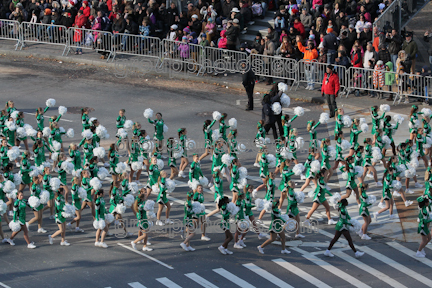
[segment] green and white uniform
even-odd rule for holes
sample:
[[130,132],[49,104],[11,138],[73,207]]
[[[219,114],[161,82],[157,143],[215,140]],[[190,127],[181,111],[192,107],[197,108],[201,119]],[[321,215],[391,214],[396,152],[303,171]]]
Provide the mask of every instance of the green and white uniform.
[[118,175],[118,174],[115,170],[116,167],[119,161],[117,150],[113,149],[109,151],[109,157],[110,171],[109,169],[110,174],[114,175]]
[[165,205],[167,202],[168,204],[168,199],[166,195],[166,191],[167,189],[165,185],[166,180],[164,179],[166,178],[161,178],[161,180],[159,184],[159,193],[157,199],[157,203]]
[[280,191],[284,192],[285,191],[288,189],[288,183],[291,179],[292,176],[295,175],[289,167],[288,165],[285,165],[282,171],[281,170],[282,176],[282,178],[279,187],[278,187]]
[[389,172],[384,179],[383,188],[383,196],[382,194],[383,200],[388,200],[392,199],[392,195],[391,191],[393,178],[391,174]]
[[267,191],[264,200],[271,201],[273,201],[274,197],[275,189],[274,180],[270,178],[269,178],[267,182]]
[[192,162],[190,166],[189,175],[189,181],[193,182],[191,181],[194,179],[196,179],[198,182],[201,175],[202,178],[203,174],[201,170],[199,162]]
[[263,153],[261,159],[259,163],[260,167],[259,174],[260,174],[260,178],[266,178],[269,174],[268,167],[268,163],[267,158],[265,153]]
[[50,200],[54,199],[55,195],[53,191],[52,190],[50,183],[51,179],[52,178],[50,174],[44,174],[43,179],[43,189],[49,192],[50,196]]
[[103,197],[98,197],[95,202],[95,218],[97,221],[101,220],[105,220],[105,215],[106,211],[105,206],[105,202]]
[[330,170],[331,167],[330,162],[330,156],[328,150],[328,145],[326,145],[325,142],[321,151],[321,156],[322,160],[321,162],[321,166],[323,169]]
[[84,202],[92,202],[92,197],[91,193],[92,187],[90,185],[90,178],[86,178],[84,177],[82,178],[81,187],[86,190],[87,194],[87,196],[85,200],[84,198]]
[[366,217],[370,216],[370,214],[368,208],[370,206],[372,206],[372,204],[367,204],[368,196],[365,189],[364,189],[363,185],[361,186],[360,187],[360,200],[361,204],[359,208],[359,215],[362,216],[366,216]]
[[127,196],[130,192],[129,185],[129,181],[128,179],[124,179],[121,184],[122,193],[123,197]]
[[55,220],[57,224],[61,224],[65,222],[67,220],[63,217],[62,213],[65,205],[65,200],[63,196],[64,195],[59,194],[57,198],[55,200]]
[[[41,190],[39,185],[35,184],[34,183],[31,187],[30,192],[31,192],[31,196],[36,196],[34,197],[40,198],[40,196]],[[43,204],[40,204],[38,207],[34,208],[32,208],[34,212],[35,211],[41,211],[39,210],[43,209]]]
[[309,132],[310,138],[309,148],[313,148],[317,149],[318,148],[317,137],[317,127],[322,123],[318,122],[316,124],[310,128]]
[[154,125],[155,130],[154,137],[153,135],[154,140],[159,140],[159,141],[164,139],[164,134],[163,136],[164,128],[164,123],[163,119],[158,120],[158,119],[153,120],[149,119],[148,120],[149,123]]
[[84,165],[85,165],[89,164],[91,159],[92,159],[94,155],[93,154],[93,150],[95,147],[90,143],[84,143],[83,147],[84,157]]
[[147,218],[147,213],[145,209],[144,209],[146,201],[139,198],[137,199],[138,209],[136,216],[138,221],[137,225],[139,228],[140,229],[146,231],[149,227],[149,222]]
[[325,195],[328,194],[331,196],[333,195],[327,190],[326,185],[324,178],[325,177],[320,177],[317,182],[318,184],[316,188],[315,189],[315,194],[313,200],[313,202],[320,204],[325,203],[323,202],[327,201]]
[[362,131],[358,129],[357,125],[353,124],[350,130],[350,145],[351,143],[350,149],[356,149],[356,144],[358,147],[358,138],[360,133],[362,133]]
[[61,168],[61,166],[64,161],[59,161],[58,164],[58,171],[59,177],[61,184],[66,186],[67,185],[66,172],[66,171]]
[[426,236],[430,234],[430,231],[428,227],[430,222],[432,221],[429,217],[429,213],[426,207],[424,207],[419,210],[418,221],[419,221],[418,228],[418,233]]
[[363,165],[365,167],[372,166],[372,157],[373,159],[372,152],[372,146],[369,144],[367,144],[364,151],[365,155],[364,154]]
[[249,191],[247,191],[245,195],[245,200],[244,198],[245,204],[245,214],[247,217],[251,217],[255,216],[253,214],[252,208],[255,207],[255,206],[252,201],[252,197]]
[[146,187],[151,189],[152,186],[157,183],[160,173],[158,166],[154,164],[151,164],[149,168],[149,175],[147,185]]
[[190,201],[185,201],[184,206],[184,215],[183,224],[188,228],[193,228],[193,223],[194,215],[192,208],[192,202]]
[[74,206],[76,210],[81,210],[82,204],[81,198],[80,198],[78,193],[79,185],[75,184],[73,184],[71,189],[72,199],[72,203]]
[[31,183],[31,178],[29,175],[29,174],[32,170],[30,167],[30,162],[27,157],[26,158],[24,153],[23,152],[22,157],[23,157],[21,162],[20,173],[22,177],[22,184],[27,185]]
[[13,221],[15,222],[19,222],[20,225],[25,225],[26,221],[26,210],[27,204],[28,206],[27,200],[23,199],[21,200],[17,199],[14,203],[13,210]]
[[278,233],[282,233],[284,229],[285,222],[281,216],[281,211],[278,207],[277,205],[274,205],[271,212],[271,219],[272,217],[271,223],[269,227],[269,231],[271,232]]
[[123,197],[121,192],[117,187],[113,187],[113,189],[111,193],[110,201],[110,205],[111,204],[109,209],[109,213],[113,213],[115,209],[118,204],[123,203]]
[[239,206],[239,210],[235,217],[236,220],[239,221],[244,220],[245,218],[245,209],[246,203],[245,205],[245,200],[237,199],[236,203],[235,203],[238,208]]
[[228,142],[226,134],[227,129],[231,127],[227,125],[225,125],[225,119],[220,119],[220,123],[219,128],[220,137],[227,142]]
[[212,128],[216,121],[217,120],[213,120],[209,125],[204,127],[203,129],[205,140],[205,148],[213,148],[213,139],[212,137],[213,133],[211,128]]
[[[283,135],[285,139],[288,138],[289,138],[289,133],[291,129],[291,123],[299,116],[295,115],[292,118],[287,121],[286,120],[283,126]],[[281,116],[284,117],[286,116]]]
[[223,192],[223,176],[222,178],[217,175],[216,176],[214,179],[214,189],[215,187],[214,199],[215,203],[219,196],[219,198],[223,198],[224,193]]
[[380,122],[385,116],[385,111],[380,117],[379,114],[374,110],[371,111],[372,125],[372,129],[371,134],[373,135],[377,135],[377,131],[380,127]]
[[[193,197],[193,201],[196,201],[202,204],[204,204],[204,194],[202,193],[195,192]],[[195,215],[198,217],[205,216],[205,211],[201,212],[203,213],[197,214]]]
[[353,226],[352,225],[349,220],[351,219],[345,206],[339,204],[339,219],[336,225],[335,229],[338,231],[342,231],[346,230],[349,231],[349,226]]
[[220,209],[222,217],[222,219],[220,225],[221,229],[224,231],[229,230],[230,228],[230,224],[229,220],[230,216],[230,213],[227,208],[227,204],[223,204]]
[[353,190],[358,187],[355,181],[356,175],[357,175],[355,170],[352,164],[348,163],[347,165],[343,166],[341,166],[340,171],[342,172],[346,172],[348,177],[347,180],[347,182],[345,188],[351,190]]
[[82,131],[89,129],[90,129],[89,117],[88,114],[84,113],[83,112],[81,119],[82,127],[83,125]]
[[81,153],[78,149],[76,150],[70,150],[69,155],[71,158],[74,165],[74,170],[76,171],[80,169],[82,169]]
[[286,214],[291,217],[294,217],[298,215],[299,214],[298,203],[295,197],[294,189],[290,188],[289,187],[287,195],[288,203],[287,210]]
[[316,177],[315,173],[311,171],[311,164],[314,159],[312,154],[309,154],[307,160],[305,162],[304,166],[306,170],[306,179],[312,179]]
[[237,165],[233,165],[231,171],[231,178],[230,189],[233,193],[234,192],[238,193],[240,190],[238,187],[239,183],[239,174],[238,167]]

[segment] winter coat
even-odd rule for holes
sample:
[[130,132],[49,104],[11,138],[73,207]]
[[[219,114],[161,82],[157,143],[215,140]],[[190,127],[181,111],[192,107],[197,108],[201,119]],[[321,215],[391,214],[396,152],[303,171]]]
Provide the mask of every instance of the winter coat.
[[336,98],[339,90],[340,90],[340,86],[338,74],[334,72],[332,72],[329,76],[328,73],[325,73],[322,85],[321,91],[322,95],[324,94],[331,95],[335,95]]
[[389,85],[390,86],[394,84],[395,82],[395,74],[393,72],[393,63],[390,61],[386,63],[385,66],[388,66],[390,71],[386,71],[385,74],[385,85]]
[[373,75],[373,84],[374,88],[382,88],[384,85],[384,66],[375,65]]

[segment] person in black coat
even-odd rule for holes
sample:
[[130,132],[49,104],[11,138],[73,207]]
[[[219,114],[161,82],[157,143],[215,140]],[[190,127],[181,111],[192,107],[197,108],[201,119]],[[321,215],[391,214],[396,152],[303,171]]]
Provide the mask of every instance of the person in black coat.
[[246,111],[254,110],[253,109],[253,94],[255,82],[255,74],[251,68],[249,67],[244,63],[242,63],[242,69],[246,70],[247,68],[247,72],[243,72],[242,77],[242,83],[246,91],[248,98],[248,103],[246,106]]
[[272,109],[271,99],[271,95],[267,94],[265,94],[262,101],[262,119],[264,122],[264,128],[267,134],[271,128],[273,131],[273,136],[276,141],[277,137],[277,133],[275,125],[275,118]]

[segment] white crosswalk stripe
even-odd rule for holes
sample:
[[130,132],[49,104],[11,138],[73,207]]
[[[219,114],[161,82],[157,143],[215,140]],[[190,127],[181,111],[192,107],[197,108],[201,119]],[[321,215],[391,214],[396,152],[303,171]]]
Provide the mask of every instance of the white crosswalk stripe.
[[387,242],[386,244],[392,247],[409,256],[426,265],[432,268],[432,260],[430,260],[426,258],[417,258],[415,255],[416,251],[411,250],[407,248],[396,242]]
[[195,273],[189,273],[184,275],[197,283],[202,286],[208,288],[217,288],[219,287],[215,285],[203,278]]
[[219,269],[213,269],[213,271],[230,281],[235,284],[243,288],[255,288],[255,286],[254,286],[242,279],[228,271],[222,268],[217,268]]
[[259,267],[254,264],[250,263],[246,264],[243,264],[244,267],[264,278],[274,284],[275,286],[283,288],[292,288],[294,287],[290,285],[263,269]]
[[276,259],[272,261],[274,262],[292,273],[300,277],[319,288],[331,288],[331,286],[330,286],[318,279],[302,270],[294,265],[293,265],[282,259]]
[[138,282],[131,282],[133,283],[128,283],[129,286],[133,288],[145,288],[147,287],[143,285]]
[[172,281],[165,277],[161,278],[157,278],[156,280],[165,286],[171,288],[180,288],[182,287],[178,285]]

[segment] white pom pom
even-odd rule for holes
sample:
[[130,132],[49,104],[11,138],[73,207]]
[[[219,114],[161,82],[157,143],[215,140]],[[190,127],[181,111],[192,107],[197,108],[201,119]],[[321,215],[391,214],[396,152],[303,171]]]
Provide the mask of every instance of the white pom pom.
[[144,153],[151,153],[153,151],[154,147],[154,142],[153,142],[149,140],[145,141],[142,145],[142,149],[146,152]]
[[153,117],[153,110],[149,108],[145,109],[143,113],[144,117],[148,119]]
[[194,179],[191,180],[193,181],[188,181],[188,185],[190,189],[191,187],[191,190],[195,191],[196,190],[198,185],[200,184],[198,180]]
[[199,180],[200,184],[204,187],[208,186],[209,181],[207,177],[203,176],[202,176],[198,178],[200,179]]
[[416,171],[415,168],[414,168],[410,166],[408,166],[408,168],[405,172],[405,177],[408,178],[412,178],[416,175]]
[[231,216],[235,216],[240,210],[240,208],[233,203],[231,202],[227,204],[227,208],[226,209],[230,212]]
[[417,169],[419,165],[419,162],[417,158],[411,158],[409,165],[411,167],[415,169]]
[[43,137],[49,137],[51,133],[51,129],[48,127],[44,127],[43,130]]
[[287,84],[283,82],[279,82],[278,85],[278,91],[281,92],[285,93],[287,92],[289,88]]
[[296,146],[297,150],[299,150],[303,148],[304,144],[305,143],[303,138],[301,137],[297,137],[296,140]]
[[290,105],[290,97],[284,93],[281,95],[280,102],[284,108],[288,108]]
[[300,117],[304,115],[304,110],[303,108],[298,106],[299,107],[294,108],[294,114]]
[[272,154],[267,154],[266,159],[267,157],[268,167],[269,168],[275,168],[276,166],[276,157]]
[[30,196],[28,200],[28,202],[30,206],[30,207],[35,208],[39,207],[41,205],[40,200],[38,197],[34,196]]
[[338,205],[336,204],[340,201],[341,197],[340,193],[337,192],[333,194],[328,200],[329,203],[333,205]]
[[65,204],[63,208],[63,212],[60,214],[65,218],[74,218],[75,216],[75,212],[76,210],[74,206],[70,204]]
[[129,132],[131,129],[132,131],[133,125],[134,124],[132,120],[126,120],[124,124],[124,129]]
[[50,98],[46,100],[46,106],[52,108],[50,107],[54,107],[56,103],[56,100],[54,99]]
[[293,167],[292,172],[295,173],[296,176],[300,176],[302,174],[305,169],[304,165],[302,163],[298,163],[300,164],[297,164]]
[[350,219],[350,223],[353,225],[351,227],[351,225],[349,226],[349,230],[354,233],[357,233],[362,227],[362,226],[359,222],[358,220],[354,219]]
[[188,151],[191,150],[195,149],[196,147],[196,142],[193,140],[188,140],[190,139],[186,140],[185,147]]
[[38,132],[34,129],[32,128],[34,127],[29,127],[31,128],[26,129],[26,136],[29,137],[36,137],[37,133]]
[[102,184],[100,180],[96,177],[95,177],[90,180],[90,186],[97,191],[98,189],[99,191],[102,187]]
[[382,142],[386,144],[385,145],[384,148],[387,149],[391,147],[391,140],[388,136],[384,135],[383,137],[382,135]]
[[114,215],[110,213],[106,213],[105,216],[105,220],[106,224],[111,224],[115,219]]
[[272,104],[272,108],[273,112],[275,115],[279,115],[282,111],[282,108],[280,103],[278,102],[276,102]]
[[241,167],[238,169],[239,177],[240,178],[246,178],[248,174],[248,172],[246,168],[245,167]]
[[23,138],[27,136],[26,131],[23,127],[19,127],[16,129],[17,137],[19,138]]
[[238,144],[237,148],[238,152],[245,152],[246,150],[246,146],[245,145],[240,143],[241,144]]
[[83,200],[87,198],[87,192],[84,188],[80,187],[78,189],[78,194],[79,198],[83,199]]
[[94,220],[93,222],[93,226],[96,230],[100,230],[98,229],[103,230],[105,228],[106,224],[104,220],[100,219],[101,220]]
[[237,129],[237,120],[234,118],[230,118],[228,122],[231,129]]
[[349,150],[351,145],[350,145],[349,141],[348,141],[344,139],[343,139],[341,143],[341,146],[343,151],[347,151]]
[[124,128],[119,128],[116,135],[122,139],[127,138],[128,133],[127,132]]
[[99,158],[99,159],[103,159],[105,157],[106,153],[105,148],[103,147],[98,147],[93,149],[93,155]]
[[[32,178],[37,176],[43,173],[41,172],[44,170],[40,171],[42,170],[37,167],[33,166],[29,167],[33,170],[29,173],[29,176]],[[43,167],[41,168],[43,169]]]
[[124,214],[126,210],[126,206],[124,204],[120,203],[121,204],[117,204],[115,208],[115,212],[119,214]]
[[169,130],[168,126],[164,124],[163,129],[163,133],[167,133]]
[[409,125],[409,127],[410,129],[419,128],[421,124],[419,120],[420,119],[415,119],[414,122],[414,126],[411,122],[410,120]]
[[432,110],[428,108],[422,108],[421,112],[422,112],[424,117],[430,117],[432,114]]
[[176,159],[180,159],[183,154],[184,151],[182,147],[178,147],[180,148],[173,153],[173,157]]
[[69,128],[66,133],[66,136],[69,138],[73,138],[74,136],[74,130],[71,128]]
[[129,194],[125,196],[124,199],[124,205],[128,208],[130,208],[133,204],[135,200],[134,196],[130,194]]
[[15,186],[19,186],[22,182],[22,177],[20,173],[16,173],[12,176],[14,176],[14,180],[13,181],[15,185]]
[[145,202],[144,209],[144,210],[148,212],[152,212],[154,209],[155,202],[152,200],[148,200]]
[[247,184],[247,179],[245,178],[241,178],[239,179],[238,188],[240,189],[244,189],[244,188]]
[[157,182],[156,184],[152,185],[151,189],[153,193],[154,192],[155,194],[159,194],[160,190],[159,185]]
[[221,119],[222,115],[220,112],[216,111],[214,111],[212,115],[214,120],[219,121]]
[[287,147],[283,147],[282,152],[281,150],[280,154],[282,157],[282,158],[286,160],[287,159],[293,159],[293,155]]
[[157,165],[159,170],[161,171],[164,167],[164,161],[161,159],[157,159]]
[[424,145],[424,148],[430,148],[432,145],[432,138],[428,135],[427,134],[425,138],[426,142]]
[[71,162],[65,161],[61,164],[61,169],[65,171],[68,174],[72,174],[72,173],[74,170],[74,166]]
[[369,195],[367,199],[367,204],[374,204],[376,201],[376,196],[372,195]]
[[405,165],[403,164],[399,164],[401,165],[397,165],[396,168],[397,172],[400,173],[405,173],[406,169]]
[[327,113],[321,113],[320,115],[319,122],[324,124],[329,122],[330,118],[329,119],[329,114]]
[[400,124],[402,124],[403,120],[404,122],[404,117],[402,117],[402,116],[398,114],[393,116],[393,120]]
[[12,181],[8,180],[4,183],[3,187],[3,191],[6,193],[9,193],[13,191],[13,189],[14,191],[16,187],[15,185]]
[[328,149],[329,160],[335,160],[336,158],[336,149],[332,146],[328,146],[327,150]]
[[12,117],[15,121],[18,117],[19,111],[15,111],[11,113],[11,119]]
[[281,219],[285,222],[287,222],[289,220],[289,216],[286,214],[281,214]]
[[91,130],[87,129],[85,130],[81,133],[82,137],[88,140],[89,140],[93,138],[93,132],[92,134]]
[[300,192],[295,192],[294,194],[295,198],[298,203],[302,203],[304,202],[305,194],[303,192],[299,191]]
[[200,203],[196,201],[192,203],[192,212],[195,214],[199,214],[204,212],[205,210],[205,206]]
[[52,146],[55,152],[56,151],[60,151],[61,149],[61,143],[55,140],[52,141]]
[[12,232],[17,232],[21,230],[21,226],[19,222],[17,221],[10,221],[9,225],[9,229],[10,228]]
[[137,161],[131,163],[131,168],[133,171],[137,171],[142,170],[143,166],[143,162]]
[[6,192],[6,197],[12,199],[14,199],[14,201],[17,197],[18,190],[16,189],[12,190],[11,192],[7,193]]
[[62,133],[65,133],[66,132],[64,128],[63,127],[59,127],[59,131]]
[[166,193],[168,193],[168,194],[173,192],[176,186],[176,185],[175,181],[174,181],[170,179],[166,179],[165,183]]
[[361,166],[355,166],[354,168],[356,176],[359,177],[363,174],[364,170],[365,169]]
[[52,191],[57,191],[59,188],[61,184],[61,182],[59,178],[55,177],[53,177],[52,179],[51,177],[50,183],[49,183],[51,187]]
[[57,152],[55,152],[51,154],[51,160],[56,161],[57,161],[59,153]]
[[272,210],[272,201],[264,200],[263,201],[263,208],[265,211],[270,213]]
[[350,117],[347,115],[343,115],[342,118],[343,125],[346,127],[350,127],[352,125],[352,121]]
[[[108,133],[105,127],[101,125],[100,125],[96,127],[96,134],[102,139],[107,139],[109,137]],[[108,137],[107,136],[108,134]]]
[[342,172],[342,178],[343,180],[347,180],[348,178],[348,173],[346,172]]
[[136,182],[131,182],[128,184],[128,188],[132,194],[136,194],[139,190],[138,186]]
[[311,163],[311,172],[316,173],[318,173],[320,171],[321,167],[320,162],[317,160],[313,160]]
[[390,106],[386,104],[382,104],[381,106],[380,104],[380,111],[382,112],[386,112],[386,113],[390,111]]
[[2,200],[0,200],[0,215],[2,215],[7,212],[7,207],[6,203]]
[[377,162],[378,162],[382,159],[382,155],[381,151],[379,147],[373,147],[372,150],[372,154],[373,158],[372,161],[376,163]]
[[[19,148],[18,150],[16,149],[10,149],[7,151],[7,155],[8,157],[10,162],[15,161],[19,156]],[[16,147],[15,145],[14,147]]]
[[367,133],[369,131],[369,127],[367,123],[363,123],[359,126],[361,127],[361,131],[364,133]]
[[254,189],[252,192],[252,196],[253,198],[257,198],[258,197],[258,193],[257,189]]
[[58,111],[60,115],[65,115],[63,114],[67,113],[67,108],[63,106],[59,106]]
[[222,163],[228,166],[231,165],[232,160],[234,160],[234,156],[233,158],[230,154],[224,154],[222,157]]
[[6,127],[11,131],[15,131],[17,127],[16,126],[15,122],[13,121],[11,121],[7,120],[6,122],[5,120]]
[[213,131],[212,136],[212,140],[215,141],[217,141],[220,137],[221,139],[221,136],[219,130],[220,129],[216,129],[214,130]]
[[254,203],[255,203],[256,210],[259,212],[263,210],[264,208],[264,203],[263,199],[257,198],[259,199],[255,199]]

